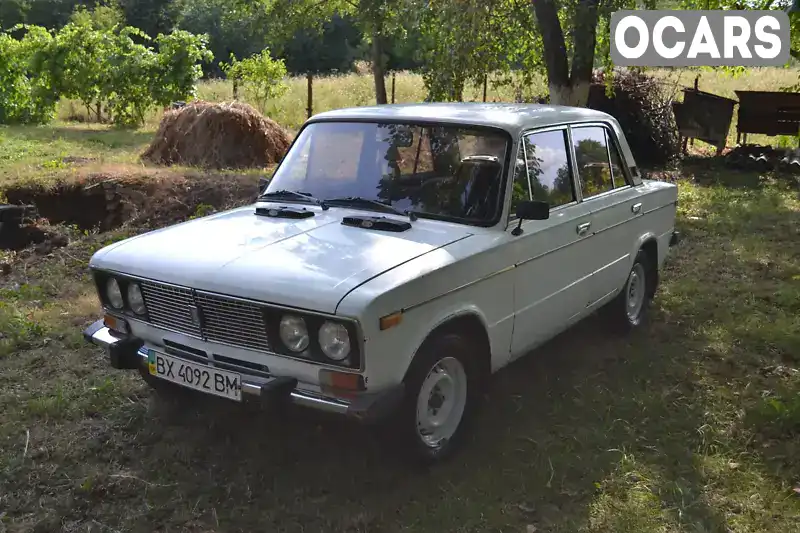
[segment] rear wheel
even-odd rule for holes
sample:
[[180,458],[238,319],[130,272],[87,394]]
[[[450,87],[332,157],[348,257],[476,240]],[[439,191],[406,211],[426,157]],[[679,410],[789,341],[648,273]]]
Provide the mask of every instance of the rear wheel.
[[477,351],[474,344],[458,333],[444,333],[429,339],[418,352],[405,378],[406,397],[391,425],[389,434],[395,437],[395,442],[402,443],[402,451],[416,461],[427,464],[443,460],[453,454],[463,445],[480,399],[482,380]]
[[649,306],[654,294],[654,285],[657,281],[654,262],[644,250],[640,250],[635,259],[625,283],[620,293],[608,305],[605,314],[611,326],[616,330],[622,333],[627,333],[640,326],[647,321]]

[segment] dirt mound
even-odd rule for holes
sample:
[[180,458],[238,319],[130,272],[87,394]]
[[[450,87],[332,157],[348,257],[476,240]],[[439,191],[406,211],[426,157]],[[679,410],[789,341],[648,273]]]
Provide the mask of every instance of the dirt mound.
[[34,206],[38,215],[52,224],[74,225],[83,230],[107,231],[124,225],[146,229],[161,227],[212,212],[252,202],[257,194],[257,177],[250,175],[223,173],[177,172],[166,169],[135,169],[120,167],[48,185],[37,183],[12,184],[0,190],[11,204]]
[[142,155],[143,160],[162,165],[176,164],[217,169],[263,168],[277,163],[286,152],[290,143],[290,137],[278,124],[262,115],[249,105],[238,102],[216,104],[203,101],[196,101],[180,108],[170,110],[165,113],[155,137],[148,149]]
[[[19,250],[35,244],[35,250],[39,253],[49,253],[55,247],[66,246],[68,241],[66,237],[53,229],[46,220],[39,219],[35,207],[28,205],[10,205],[0,204],[0,250]],[[0,275],[7,274],[8,265],[3,262],[0,266]]]

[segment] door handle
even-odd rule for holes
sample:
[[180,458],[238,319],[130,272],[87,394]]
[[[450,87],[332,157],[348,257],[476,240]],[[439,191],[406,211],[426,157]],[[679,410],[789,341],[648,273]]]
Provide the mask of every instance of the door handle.
[[577,227],[577,231],[578,235],[585,235],[588,231],[592,223],[588,222],[584,222],[586,223],[579,224]]
[[636,214],[640,213],[642,205],[642,203],[637,203],[632,205],[631,210],[634,214]]

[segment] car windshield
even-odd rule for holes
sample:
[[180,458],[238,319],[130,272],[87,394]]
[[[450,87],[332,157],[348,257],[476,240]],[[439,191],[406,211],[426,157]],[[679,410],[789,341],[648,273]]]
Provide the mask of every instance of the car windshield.
[[[509,136],[503,132],[456,125],[452,126],[362,122],[318,122],[304,128],[264,192],[291,191],[300,192],[320,200],[349,199],[349,206],[380,212],[378,201],[400,212],[411,211],[419,215],[478,224],[490,222],[499,215],[504,169]],[[294,195],[294,201],[304,201],[300,196]]]

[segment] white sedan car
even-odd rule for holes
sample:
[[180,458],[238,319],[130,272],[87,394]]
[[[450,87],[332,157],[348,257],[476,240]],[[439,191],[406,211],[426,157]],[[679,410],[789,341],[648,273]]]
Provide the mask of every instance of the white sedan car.
[[674,230],[677,198],[676,185],[643,179],[617,121],[605,113],[579,108],[518,104],[427,103],[343,109],[315,115],[304,124],[283,161],[253,204],[186,222],[114,243],[96,252],[90,263],[105,315],[83,333],[89,342],[105,347],[113,368],[138,369],[149,384],[163,392],[185,387],[238,402],[254,399],[268,403],[286,401],[388,426],[417,458],[430,462],[447,456],[462,443],[490,375],[598,309],[623,331],[641,325],[659,281],[659,271],[678,235]]

